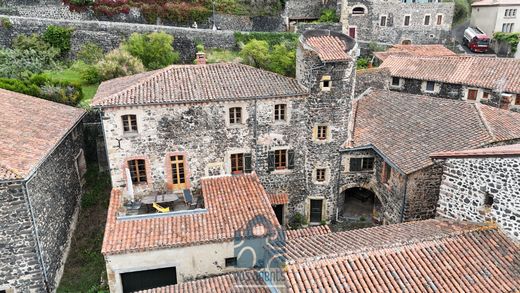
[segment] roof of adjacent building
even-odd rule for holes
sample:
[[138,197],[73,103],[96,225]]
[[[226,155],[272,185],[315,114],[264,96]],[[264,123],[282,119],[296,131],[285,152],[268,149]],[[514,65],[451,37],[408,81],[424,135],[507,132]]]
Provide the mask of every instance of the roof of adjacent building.
[[184,246],[218,242],[233,241],[236,232],[246,227],[248,223],[258,216],[263,216],[276,228],[280,227],[266,193],[255,173],[247,175],[206,178],[201,180],[202,191],[207,212],[183,215],[175,215],[142,219],[117,219],[117,212],[122,204],[122,191],[115,188],[112,192],[108,213],[102,250],[103,254],[118,254],[131,252]]
[[58,144],[62,139],[83,116],[86,112],[81,109],[34,97],[6,90],[0,88],[0,108],[2,112],[0,116],[0,180],[13,180],[26,178]]
[[520,6],[520,2],[517,0],[484,0],[482,1],[474,2],[470,5],[473,6],[491,6],[510,5],[516,5]]
[[520,113],[504,110],[481,104],[435,97],[415,95],[392,91],[370,89],[353,102],[353,129],[346,144],[347,148],[373,147],[399,168],[406,175],[431,165],[430,154],[442,151],[466,150],[480,148],[492,143],[511,140],[520,138]]
[[438,152],[431,154],[431,158],[441,158],[462,157],[460,158],[467,157],[499,157],[506,156],[504,157],[513,156],[520,156],[520,144],[515,144],[511,145],[506,145],[487,148],[470,150],[458,151]]
[[297,229],[293,230],[287,230],[286,233],[286,239],[306,238],[312,236],[323,235],[327,234],[332,233],[328,225],[321,225],[317,226],[310,226],[306,228]]
[[460,56],[452,57],[425,57],[389,56],[380,66],[389,69],[392,76],[404,78],[424,80],[455,84],[459,84],[488,89],[495,89],[511,93],[520,93],[520,60],[511,58],[491,58]]
[[456,53],[455,53],[444,46],[439,44],[432,44],[430,45],[394,45],[386,51],[382,52],[374,52],[374,55],[379,59],[383,61],[390,56],[404,56],[427,57],[452,56],[456,56]]
[[283,193],[273,194],[269,193],[268,196],[269,200],[272,205],[276,205],[287,204],[289,200],[289,197],[287,193]]
[[234,273],[192,281],[190,281],[174,285],[141,291],[136,293],[172,293],[181,292],[206,293],[251,292],[260,293],[264,292],[267,293],[271,292],[264,281],[259,274],[254,271],[244,271],[240,272]]
[[118,78],[104,82],[100,86],[92,102],[93,106],[107,107],[115,106],[159,104],[205,102],[231,100],[254,98],[296,96],[305,95],[309,92],[294,79],[246,65],[234,63],[220,63],[216,64],[192,65],[173,65],[162,69],[126,77]]
[[322,62],[341,62],[351,60],[353,59],[348,52],[355,47],[355,40],[345,34],[325,29],[314,29],[303,32],[300,38],[300,42],[303,44],[304,48],[315,52]]
[[[520,248],[497,229],[482,229],[469,231],[435,239],[416,242],[370,251],[360,252],[343,256],[322,258],[312,261],[294,263],[285,267],[286,284],[290,292],[406,292],[517,292],[520,288]],[[364,237],[369,240],[373,235],[367,232]]]

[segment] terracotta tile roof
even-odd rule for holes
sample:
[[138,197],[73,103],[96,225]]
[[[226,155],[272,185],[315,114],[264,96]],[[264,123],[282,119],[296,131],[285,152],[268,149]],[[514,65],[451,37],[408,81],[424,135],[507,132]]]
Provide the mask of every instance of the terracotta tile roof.
[[388,56],[380,67],[389,68],[392,76],[404,78],[435,81],[439,82],[455,84],[460,84],[489,89],[502,89],[503,92],[516,93],[520,93],[520,60],[511,58],[491,58],[458,56],[454,57],[422,58],[399,56]]
[[383,61],[389,56],[403,56],[426,57],[453,56],[457,56],[454,52],[442,45],[436,44],[429,45],[394,45],[386,51],[382,52],[374,52],[374,55],[378,58]]
[[306,43],[312,47],[317,53],[321,60],[325,62],[330,61],[344,61],[352,59],[347,52],[348,50],[347,46],[343,40],[336,36],[313,36],[306,39]]
[[339,232],[296,238],[288,238],[286,246],[286,257],[289,263],[294,262],[307,261],[310,259],[327,256],[337,256],[358,253],[361,251],[371,251],[411,243],[418,243],[430,239],[437,239],[481,228],[483,226],[477,224],[457,222],[453,220],[446,220],[433,219],[429,220],[389,225]]
[[286,193],[283,193],[279,194],[268,194],[268,197],[271,204],[274,205],[287,204],[289,200],[288,199],[288,194]]
[[102,251],[105,254],[114,254],[200,244],[215,242],[233,241],[235,231],[245,228],[249,221],[262,214],[278,229],[279,225],[266,193],[255,173],[249,175],[235,176],[227,176],[215,178],[206,178],[201,180],[202,190],[204,198],[206,213],[160,217],[144,219],[133,219],[121,220],[116,217],[117,211],[121,206],[122,190],[113,189],[108,212]]
[[353,109],[355,109],[352,138],[347,143],[347,148],[373,146],[405,173],[409,174],[432,164],[430,157],[433,152],[463,150],[481,148],[490,143],[516,139],[520,138],[520,113],[513,112],[475,103],[408,94],[398,92],[381,90],[369,90],[354,102]]
[[84,110],[34,97],[0,89],[0,108],[2,112],[0,116],[0,180],[8,180],[25,178],[49,153],[69,131],[85,114]]
[[488,148],[470,150],[460,151],[437,152],[430,155],[433,158],[438,158],[461,157],[483,157],[506,156],[520,156],[520,144],[515,144],[513,145],[507,145]]
[[267,293],[271,292],[262,278],[254,271],[243,271],[224,275],[186,282],[175,285],[140,291],[135,293],[175,293],[180,292],[207,293],[248,292],[263,292]]
[[332,233],[328,225],[320,225],[318,226],[312,226],[305,228],[293,230],[286,230],[286,238],[289,239],[304,238],[312,236],[323,235],[327,234]]
[[307,90],[298,84],[295,79],[242,64],[230,63],[217,63],[219,64],[195,65],[174,65],[163,69],[108,81],[101,84],[92,102],[92,106],[113,106],[180,103],[231,100],[259,97],[273,97],[307,95]]
[[473,6],[489,6],[510,5],[520,5],[520,3],[516,0],[484,0],[482,1],[474,2],[470,5]]
[[444,238],[344,256],[288,265],[285,272],[288,292],[517,292],[520,288],[520,248],[503,234],[496,230],[478,230]]

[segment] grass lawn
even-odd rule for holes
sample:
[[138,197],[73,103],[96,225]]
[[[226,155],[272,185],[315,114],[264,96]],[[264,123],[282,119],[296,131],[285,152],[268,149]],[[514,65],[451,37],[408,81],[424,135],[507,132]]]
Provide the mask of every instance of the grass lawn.
[[85,186],[86,191],[81,200],[81,208],[76,229],[73,236],[70,250],[64,270],[64,273],[58,288],[56,292],[107,292],[106,283],[101,281],[106,279],[105,264],[101,251],[102,242],[106,220],[107,211],[110,192],[110,186],[108,174],[101,174],[98,172],[97,165],[93,165],[88,171],[86,177],[87,182]]
[[48,71],[44,73],[54,80],[70,82],[81,84],[84,97],[80,102],[79,106],[83,108],[88,108],[92,99],[96,92],[99,84],[87,84],[81,77],[79,72],[71,68],[66,69],[57,71]]
[[206,54],[207,62],[209,63],[230,62],[238,63],[242,60],[239,56],[239,52],[237,51],[218,49],[208,49],[206,50]]

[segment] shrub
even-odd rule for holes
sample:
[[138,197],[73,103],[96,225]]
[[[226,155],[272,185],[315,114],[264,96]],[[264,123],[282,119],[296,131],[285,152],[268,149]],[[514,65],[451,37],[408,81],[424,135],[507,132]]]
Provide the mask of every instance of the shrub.
[[40,88],[37,85],[25,82],[17,79],[5,78],[0,78],[0,88],[33,96],[40,96],[41,92]]
[[5,17],[2,17],[1,20],[1,27],[6,28],[4,29],[8,29],[12,28],[12,24],[9,18]]
[[94,84],[99,82],[100,81],[100,77],[95,65],[91,64],[86,64],[85,62],[81,61],[76,61],[71,67],[71,69],[79,73],[81,77],[81,79],[85,81],[88,84]]
[[306,225],[307,223],[304,216],[300,213],[296,212],[290,220],[289,223],[290,228],[293,229],[299,229]]
[[105,80],[112,79],[118,77],[126,76],[138,73],[144,72],[144,67],[141,61],[127,52],[123,50],[119,49],[115,49],[107,54],[104,59],[97,63],[95,66],[101,80]]
[[261,32],[256,32],[246,33],[236,32],[234,35],[236,41],[239,46],[246,44],[252,40],[257,40],[266,41],[269,45],[271,47],[278,44],[284,44],[289,49],[296,49],[299,35],[295,33],[283,33]]
[[295,66],[296,52],[294,49],[290,50],[283,44],[279,44],[274,46],[269,58],[269,70],[286,76],[295,76]]
[[42,37],[36,34],[29,35],[20,35],[15,38],[12,45],[13,49],[20,50],[28,50],[32,49],[38,52],[52,50],[57,57],[59,53],[58,49],[52,47],[46,42],[42,38]]
[[196,47],[196,51],[199,52],[205,52],[205,48],[203,43],[197,43]]
[[320,18],[319,18],[318,22],[325,23],[329,23],[338,22],[339,20],[339,19],[336,14],[336,10],[332,9],[323,9],[321,12]]
[[511,48],[511,52],[514,54],[516,52],[518,44],[520,40],[520,33],[512,33],[496,32],[492,37],[496,40],[505,42],[509,44]]
[[0,49],[0,77],[15,78],[26,78],[33,74],[56,68],[56,64],[55,60],[57,51],[53,50],[41,51],[37,51],[33,49],[24,50],[6,49]]
[[252,40],[244,46],[240,52],[240,56],[243,58],[243,63],[259,68],[268,68],[269,52],[269,46],[266,41],[256,40]]
[[62,56],[70,51],[71,45],[71,38],[73,29],[59,26],[49,25],[43,35],[43,40],[53,47],[58,49]]
[[178,62],[179,58],[178,52],[175,52],[172,45],[174,40],[173,36],[163,32],[154,32],[146,35],[137,33],[133,33],[127,41],[122,46],[122,48],[133,56],[139,58],[145,67],[150,70],[162,68],[172,64]]
[[368,57],[360,57],[357,59],[356,68],[359,69],[364,69],[368,68],[370,60],[370,58]]
[[89,43],[91,42],[84,44],[80,49],[77,54],[77,59],[84,62],[86,64],[94,64],[100,61],[103,57],[103,49],[95,43]]

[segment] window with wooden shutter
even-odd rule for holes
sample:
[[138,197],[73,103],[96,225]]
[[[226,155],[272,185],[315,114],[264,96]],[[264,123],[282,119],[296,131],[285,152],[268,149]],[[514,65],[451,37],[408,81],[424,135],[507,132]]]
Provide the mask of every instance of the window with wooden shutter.
[[123,128],[124,132],[138,132],[137,121],[136,115],[123,115],[122,118]]
[[140,183],[146,183],[147,181],[146,168],[146,164],[144,159],[137,159],[133,160],[129,160],[128,162],[128,166],[130,171],[131,178],[133,183],[139,184]]
[[275,153],[275,168],[276,170],[280,170],[287,169],[287,150],[276,150]]
[[244,159],[243,154],[231,154],[230,158],[231,160],[231,170],[232,174],[238,174],[243,173],[244,169]]
[[384,162],[382,168],[381,182],[383,183],[387,183],[390,179],[392,174],[392,168],[388,163]]
[[288,150],[287,153],[287,157],[288,163],[287,161],[288,169],[294,169],[295,165],[295,154],[294,150]]
[[485,91],[483,93],[482,99],[486,99],[487,100],[489,98],[490,94],[489,92]]
[[468,94],[467,99],[469,100],[473,100],[473,101],[477,99],[478,90],[476,89],[468,89]]
[[442,25],[443,20],[443,16],[441,15],[437,15],[437,23],[435,24],[440,25]]
[[244,154],[244,172],[247,173],[251,173],[252,171],[252,155],[248,153],[249,154]]
[[273,171],[275,170],[275,153],[274,151],[270,151],[269,153],[268,151],[268,171],[272,172]]

